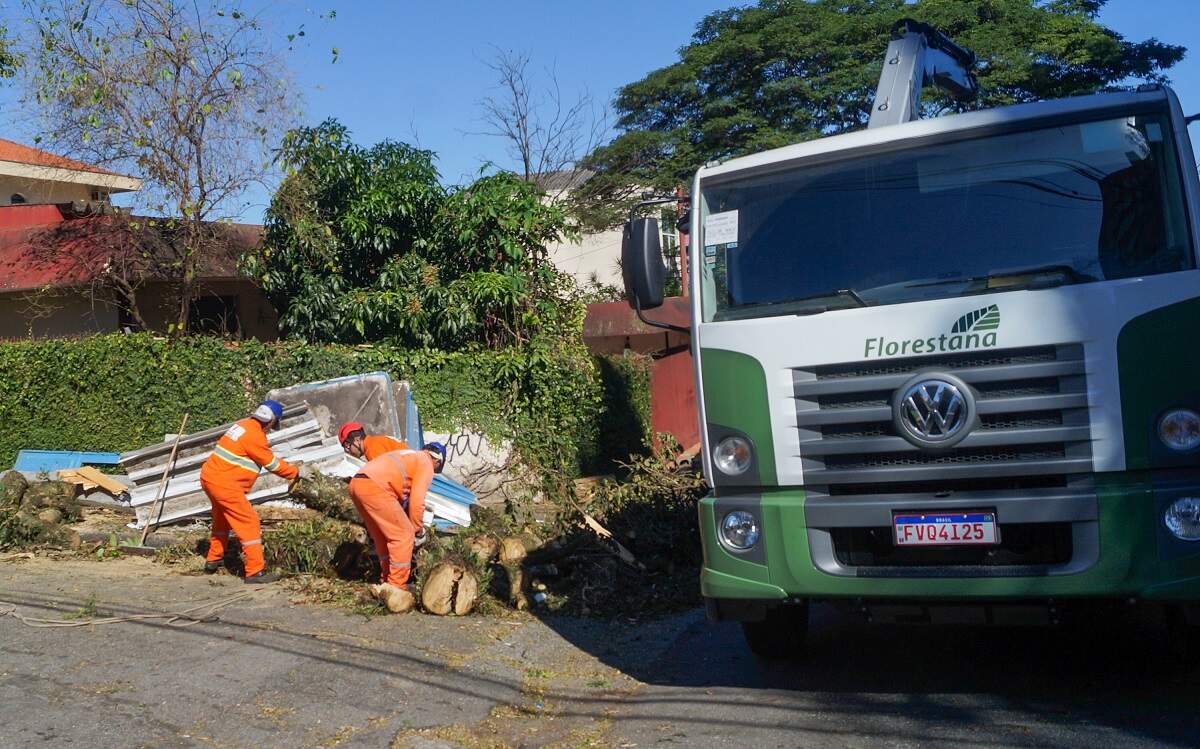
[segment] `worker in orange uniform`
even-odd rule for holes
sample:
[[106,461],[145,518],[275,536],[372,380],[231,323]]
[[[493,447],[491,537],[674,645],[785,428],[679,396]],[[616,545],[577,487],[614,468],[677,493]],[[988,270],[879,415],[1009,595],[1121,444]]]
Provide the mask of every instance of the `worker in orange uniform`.
[[364,426],[357,422],[346,422],[339,431],[339,441],[346,453],[360,460],[370,461],[387,452],[409,449],[407,443],[386,435],[367,435]]
[[251,416],[234,423],[219,440],[213,453],[204,464],[200,473],[200,483],[212,506],[212,534],[204,570],[211,574],[220,568],[231,529],[235,532],[243,550],[245,583],[269,583],[279,579],[278,575],[266,573],[259,519],[247,497],[262,468],[290,481],[299,475],[298,468],[274,456],[268,445],[267,432],[278,427],[283,415],[283,406],[275,400],[265,400]]
[[425,497],[436,473],[440,473],[445,463],[445,446],[432,441],[419,451],[405,449],[389,451],[367,462],[351,480],[349,486],[350,495],[371,537],[381,564],[381,581],[406,591],[411,571],[414,542],[424,537],[423,521]]

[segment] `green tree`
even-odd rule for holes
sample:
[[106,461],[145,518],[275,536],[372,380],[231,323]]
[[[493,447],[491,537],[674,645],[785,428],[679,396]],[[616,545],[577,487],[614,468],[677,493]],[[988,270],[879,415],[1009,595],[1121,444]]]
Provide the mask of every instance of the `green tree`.
[[267,212],[263,250],[245,261],[245,267],[260,283],[280,312],[280,328],[288,335],[315,341],[361,342],[388,339],[414,346],[455,349],[475,343],[498,346],[526,343],[550,326],[573,323],[572,301],[565,281],[546,259],[545,246],[568,232],[566,215],[544,199],[536,186],[508,173],[484,175],[467,187],[448,190],[440,187],[432,153],[388,140],[369,148],[354,145],[345,127],[330,119],[317,127],[292,130],[283,141],[278,160],[287,173]]
[[13,49],[11,40],[9,39],[7,27],[0,23],[0,79],[4,79],[13,77],[19,64],[19,60],[16,53]]
[[[976,106],[987,107],[1094,92],[1137,82],[1163,82],[1166,70],[1182,59],[1185,49],[1154,40],[1130,41],[1098,22],[1097,15],[1106,0],[865,0],[760,0],[757,5],[712,13],[700,21],[690,43],[680,50],[678,61],[620,89],[615,100],[619,137],[593,152],[583,165],[599,173],[578,192],[575,211],[588,226],[618,224],[630,201],[648,187],[670,191],[704,163],[865,127],[891,28],[901,18],[912,17],[934,25],[977,54],[982,95]],[[949,110],[950,101],[930,86],[923,101],[927,115]]]

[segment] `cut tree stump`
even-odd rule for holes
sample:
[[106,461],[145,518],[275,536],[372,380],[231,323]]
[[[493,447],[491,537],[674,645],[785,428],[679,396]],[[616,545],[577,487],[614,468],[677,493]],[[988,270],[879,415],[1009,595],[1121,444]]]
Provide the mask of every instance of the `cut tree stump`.
[[527,555],[527,549],[525,544],[520,537],[506,537],[500,541],[499,560],[503,565],[519,564]]
[[474,573],[458,562],[440,562],[429,574],[422,585],[422,605],[425,611],[438,615],[465,615],[472,610],[478,598],[479,591],[478,580]]
[[488,564],[496,560],[499,554],[500,546],[499,540],[495,537],[489,534],[483,534],[472,538],[468,540],[466,545],[482,564]]

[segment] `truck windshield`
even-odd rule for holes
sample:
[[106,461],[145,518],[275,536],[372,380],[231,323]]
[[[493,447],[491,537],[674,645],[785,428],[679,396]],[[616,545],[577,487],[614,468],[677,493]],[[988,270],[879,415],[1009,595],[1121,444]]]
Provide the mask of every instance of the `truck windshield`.
[[830,310],[1168,273],[1194,268],[1184,208],[1181,174],[1165,114],[1103,120],[909,149],[702,186],[702,239],[699,257],[706,319],[719,321],[786,314],[815,314]]

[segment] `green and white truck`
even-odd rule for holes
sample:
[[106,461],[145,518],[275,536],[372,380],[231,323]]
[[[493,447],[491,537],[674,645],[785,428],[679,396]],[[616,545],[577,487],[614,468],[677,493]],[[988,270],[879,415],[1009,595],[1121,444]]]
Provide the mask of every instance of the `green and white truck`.
[[[711,619],[742,621],[751,649],[765,656],[795,655],[804,641],[810,600],[845,602],[876,620],[983,623],[1054,622],[1077,601],[1161,609],[1173,632],[1194,645],[1200,638],[1200,291],[1200,181],[1183,111],[1170,88],[1156,86],[916,120],[921,85],[940,84],[962,99],[974,94],[970,54],[928,27],[908,21],[893,33],[869,128],[708,165],[697,172],[691,191],[691,332],[705,471],[712,492],[698,506],[705,560],[700,583]],[[655,219],[629,222],[622,254],[627,292],[639,314],[662,304],[663,270]]]

